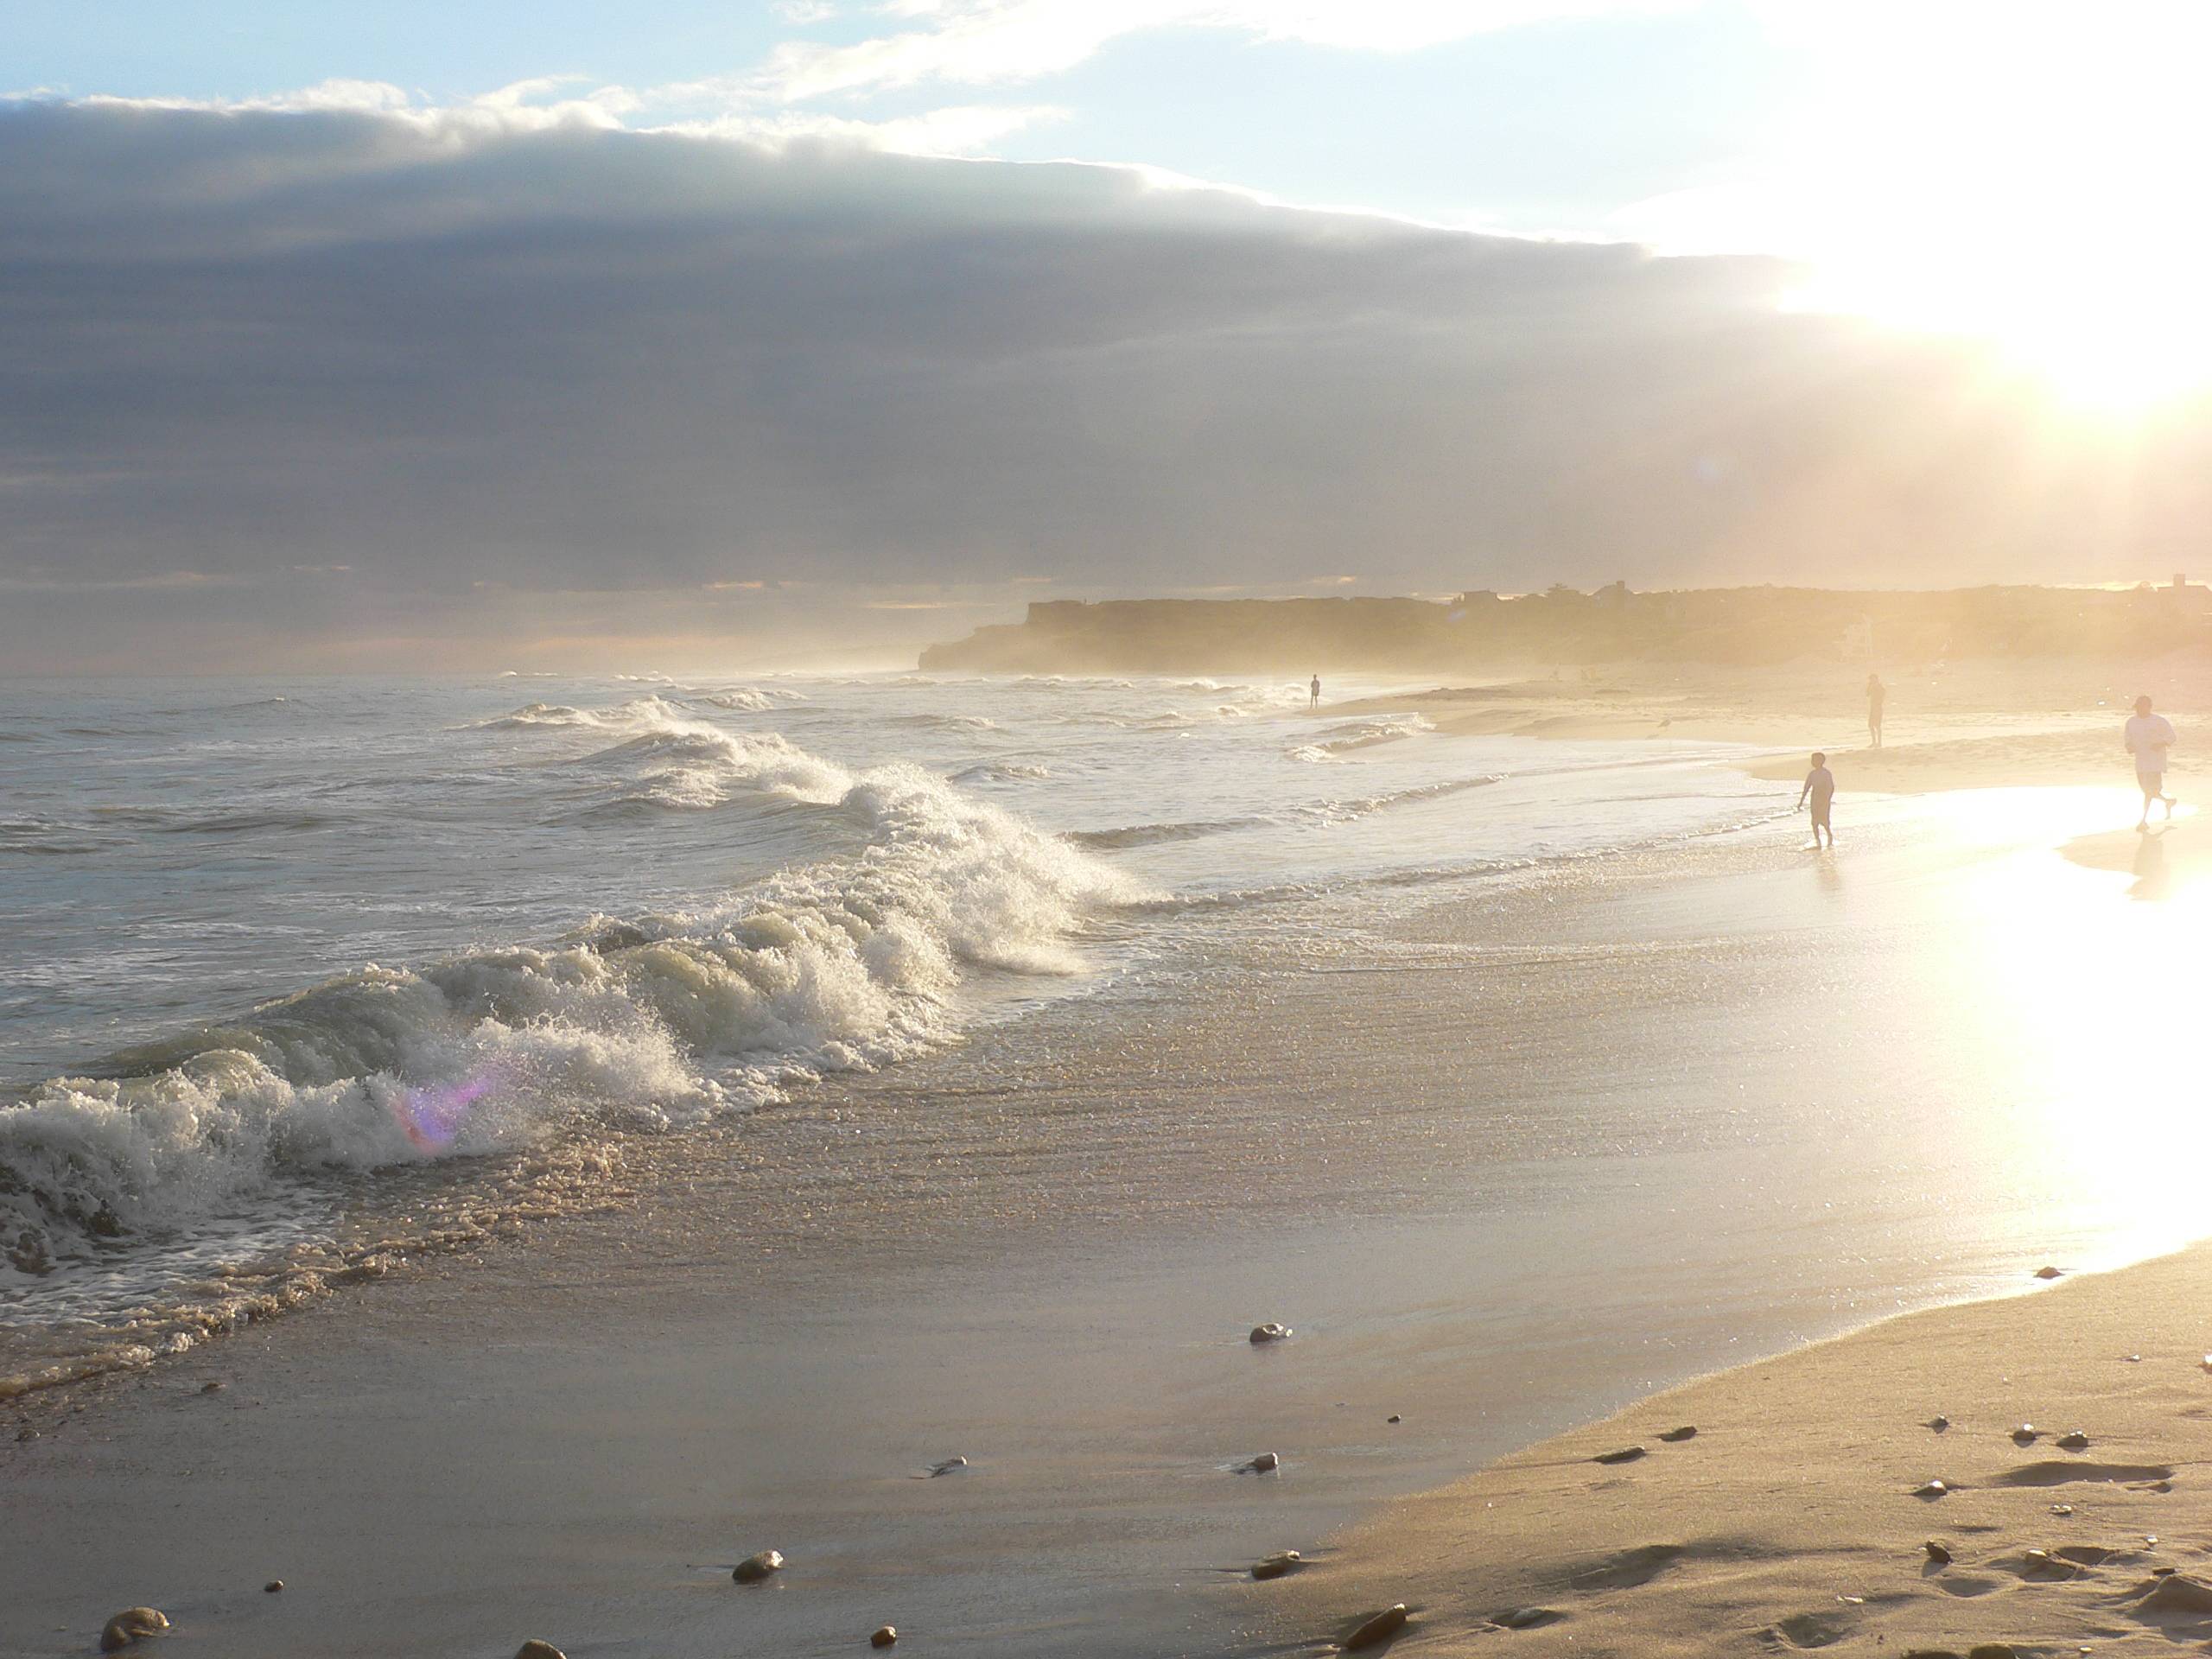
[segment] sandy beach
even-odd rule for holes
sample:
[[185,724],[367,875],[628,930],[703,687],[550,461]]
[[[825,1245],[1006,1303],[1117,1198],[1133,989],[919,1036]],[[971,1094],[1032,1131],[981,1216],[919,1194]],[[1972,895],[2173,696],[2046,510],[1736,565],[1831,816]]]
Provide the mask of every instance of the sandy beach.
[[1900,1653],[2165,1653],[2212,1638],[2212,1582],[2202,1487],[2212,1455],[2212,1388],[2202,1310],[2212,1285],[2212,1248],[2199,1246],[2165,1259],[2012,1297],[1902,1317],[1851,1336],[1695,1382],[1507,1459],[1466,1480],[1402,1503],[1345,1535],[1279,1592],[1298,1628],[1330,1631],[1395,1602],[1412,1611],[1404,1650],[1456,1653],[1509,1639],[1513,1652],[1611,1654],[1823,1650]]
[[[2155,1497],[2131,1492],[2058,1529],[2050,1491],[2004,1487],[2012,1421],[2092,1434],[2094,1459],[2182,1467],[2183,1431],[2126,1391],[2200,1387],[2201,1338],[2130,1311],[2066,1333],[2045,1323],[2134,1278],[2094,1278],[2031,1300],[1937,1312],[1630,1408],[1662,1389],[1917,1308],[2016,1289],[2046,1259],[2079,1273],[2171,1250],[2212,1224],[2182,1179],[2203,1140],[2176,1069],[2113,1097],[2107,1028],[2142,1006],[2100,963],[2126,952],[2152,966],[2152,1018],[2181,1019],[2176,931],[2193,904],[2128,905],[2128,873],[2096,867],[2113,794],[2108,786],[1859,802],[1843,856],[1808,858],[1786,823],[1543,868],[1441,896],[1384,938],[1319,938],[1234,978],[1194,965],[1146,992],[1143,1017],[1099,1025],[1076,999],[898,1071],[822,1085],[741,1124],[629,1147],[599,1207],[582,1203],[150,1369],[17,1402],[0,1453],[13,1513],[36,1516],[3,1562],[7,1654],[76,1653],[119,1607],[163,1607],[177,1653],[505,1653],[532,1635],[576,1655],[846,1650],[887,1620],[914,1651],[1220,1654],[1325,1643],[1368,1604],[1415,1605],[1413,1645],[1503,1637],[1487,1621],[1517,1605],[1567,1615],[1513,1641],[1695,1649],[1718,1628],[1879,1636],[2020,1635],[2024,1595],[1894,1609],[1882,1596],[1945,1595],[1908,1557],[1923,1535],[1952,1536],[1961,1591],[2015,1551],[2159,1531]],[[731,1564],[769,1547],[793,1564],[757,1594],[730,1585]],[[1244,1569],[1284,1547],[1314,1555],[1309,1573],[1255,1586]],[[1966,1488],[1933,1509],[1901,1493],[1937,1474]],[[1618,1440],[1650,1453],[1624,1470],[1582,1461]],[[1942,1410],[1961,1427],[1938,1446],[1913,1425]],[[1245,1341],[1268,1318],[1296,1328],[1280,1347]],[[1678,1417],[1700,1432],[1683,1446],[1653,1443]]]

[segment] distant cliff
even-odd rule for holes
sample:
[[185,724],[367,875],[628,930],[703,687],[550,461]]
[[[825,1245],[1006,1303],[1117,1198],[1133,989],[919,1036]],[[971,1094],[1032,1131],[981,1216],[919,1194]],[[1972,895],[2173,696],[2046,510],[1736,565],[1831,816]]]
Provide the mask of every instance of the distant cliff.
[[1068,601],[1033,602],[1023,622],[981,627],[963,640],[931,645],[920,657],[923,670],[1011,672],[1288,672],[1357,670],[1427,671],[1490,666],[1665,659],[1754,664],[1809,657],[1904,663],[1955,657],[2154,654],[2212,645],[2212,592],[2176,578],[2171,585],[2125,590],[1990,587],[1944,592],[1860,592],[1763,587],[1638,594],[1618,583],[1589,594],[1563,588],[1516,597],[1478,590],[1443,601],[1408,598]]

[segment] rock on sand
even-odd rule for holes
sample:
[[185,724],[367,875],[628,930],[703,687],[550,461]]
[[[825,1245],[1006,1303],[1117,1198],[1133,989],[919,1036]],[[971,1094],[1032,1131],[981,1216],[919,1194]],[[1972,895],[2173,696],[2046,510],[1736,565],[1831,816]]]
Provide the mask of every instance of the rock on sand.
[[1304,1564],[1301,1553],[1295,1549],[1287,1549],[1271,1554],[1255,1564],[1250,1570],[1250,1576],[1256,1580],[1268,1580],[1281,1578],[1300,1569]]
[[1249,1334],[1249,1342],[1254,1344],[1262,1344],[1284,1340],[1293,1334],[1292,1327],[1277,1321],[1269,1321],[1254,1327]]
[[1646,1449],[1641,1444],[1593,1456],[1591,1461],[1601,1465],[1617,1465],[1629,1463],[1641,1459],[1647,1455]]
[[103,1651],[113,1652],[140,1640],[163,1633],[170,1628],[170,1622],[163,1613],[151,1607],[136,1606],[119,1612],[108,1620],[101,1634],[100,1645]]
[[566,1659],[562,1651],[548,1642],[534,1638],[524,1642],[516,1653],[515,1659]]
[[758,1583],[785,1567],[785,1559],[779,1552],[772,1548],[759,1552],[740,1562],[733,1570],[732,1578],[739,1583]]
[[1344,1651],[1356,1651],[1377,1645],[1390,1639],[1405,1629],[1408,1621],[1408,1611],[1405,1604],[1400,1603],[1376,1614],[1359,1625],[1343,1643]]
[[892,1646],[898,1641],[898,1633],[894,1626],[886,1624],[880,1627],[870,1635],[870,1645],[876,1649],[885,1649]]

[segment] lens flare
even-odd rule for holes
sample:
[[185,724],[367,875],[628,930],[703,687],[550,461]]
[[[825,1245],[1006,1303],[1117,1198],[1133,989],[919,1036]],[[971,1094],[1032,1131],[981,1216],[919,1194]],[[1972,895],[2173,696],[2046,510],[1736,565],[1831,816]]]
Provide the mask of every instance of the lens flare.
[[479,1073],[456,1084],[410,1089],[391,1106],[394,1116],[412,1144],[422,1151],[435,1152],[451,1145],[477,1103],[496,1088],[499,1080],[494,1074]]

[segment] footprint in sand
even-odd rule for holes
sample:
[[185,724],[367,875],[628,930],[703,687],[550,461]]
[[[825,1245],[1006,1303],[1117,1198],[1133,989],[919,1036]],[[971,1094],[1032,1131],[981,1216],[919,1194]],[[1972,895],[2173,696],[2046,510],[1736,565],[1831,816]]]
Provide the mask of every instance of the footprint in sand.
[[1568,1582],[1573,1589],[1585,1592],[1637,1587],[1649,1583],[1670,1568],[1688,1553],[1686,1547],[1669,1544],[1652,1544],[1629,1550],[1600,1562],[1573,1576]]
[[1770,1643],[1778,1642],[1800,1650],[1824,1648],[1843,1640],[1855,1630],[1861,1617],[1854,1611],[1838,1610],[1798,1614],[1782,1620],[1762,1635]]
[[2127,1483],[2170,1480],[2175,1472],[2170,1465],[2120,1464],[2070,1459],[2048,1459],[2022,1465],[1997,1477],[1994,1484],[2013,1487],[2044,1487],[2075,1483]]

